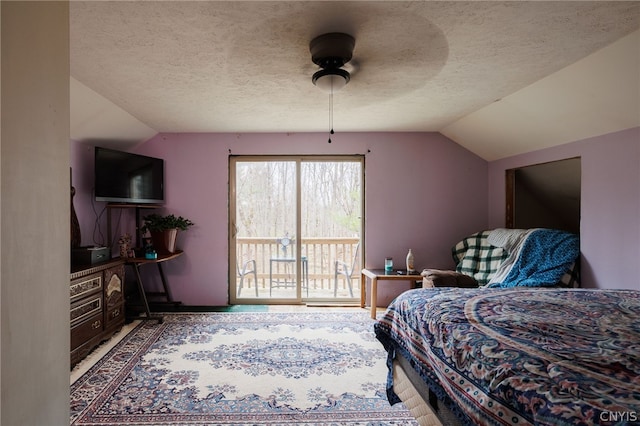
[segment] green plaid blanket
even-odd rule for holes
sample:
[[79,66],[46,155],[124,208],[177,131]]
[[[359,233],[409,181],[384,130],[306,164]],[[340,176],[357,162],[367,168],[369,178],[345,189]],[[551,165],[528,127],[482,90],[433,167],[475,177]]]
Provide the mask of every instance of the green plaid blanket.
[[479,286],[484,286],[488,283],[492,276],[498,269],[504,260],[508,257],[509,253],[502,248],[491,245],[487,240],[487,236],[490,234],[491,230],[486,230],[471,235],[462,240],[452,248],[452,254],[456,267],[456,271],[473,277],[478,282]]

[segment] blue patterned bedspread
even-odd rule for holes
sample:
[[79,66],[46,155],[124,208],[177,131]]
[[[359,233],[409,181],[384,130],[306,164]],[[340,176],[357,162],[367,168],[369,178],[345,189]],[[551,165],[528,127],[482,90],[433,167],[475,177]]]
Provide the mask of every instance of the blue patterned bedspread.
[[[486,289],[435,288],[411,290],[398,297],[374,326],[376,335],[389,353],[389,368],[397,352],[407,358],[436,395],[468,424],[487,425],[623,425],[640,424],[640,291],[624,290],[550,289],[543,288]],[[388,380],[388,396],[391,403],[397,402],[390,373]]]

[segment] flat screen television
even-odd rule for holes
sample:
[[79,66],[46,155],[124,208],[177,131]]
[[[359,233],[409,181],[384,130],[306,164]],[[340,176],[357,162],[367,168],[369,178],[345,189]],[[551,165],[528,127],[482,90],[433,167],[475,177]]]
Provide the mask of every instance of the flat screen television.
[[164,202],[164,160],[136,154],[99,147],[95,147],[95,156],[94,172],[95,180],[95,197],[96,201],[137,204],[160,204]]

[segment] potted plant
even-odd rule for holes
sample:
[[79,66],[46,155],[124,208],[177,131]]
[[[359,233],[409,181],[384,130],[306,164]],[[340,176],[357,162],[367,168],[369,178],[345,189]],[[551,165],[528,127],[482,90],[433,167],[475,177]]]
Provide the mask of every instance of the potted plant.
[[162,254],[169,254],[176,252],[176,243],[177,235],[179,230],[185,231],[190,227],[194,225],[192,221],[181,216],[176,216],[172,214],[163,216],[155,213],[144,217],[145,224],[140,230],[144,233],[148,231],[151,238],[152,244],[157,253]]

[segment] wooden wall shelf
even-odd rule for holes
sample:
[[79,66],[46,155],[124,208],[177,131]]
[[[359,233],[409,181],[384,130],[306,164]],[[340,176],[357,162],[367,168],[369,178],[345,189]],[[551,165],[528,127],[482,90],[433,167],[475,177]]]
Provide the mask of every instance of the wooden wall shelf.
[[140,232],[141,224],[140,211],[147,208],[148,210],[161,208],[164,205],[156,204],[141,204],[119,203],[107,203],[107,235],[108,247],[113,247],[114,241],[112,226],[111,213],[113,209],[135,209],[135,240],[136,248],[142,248],[142,245]]

